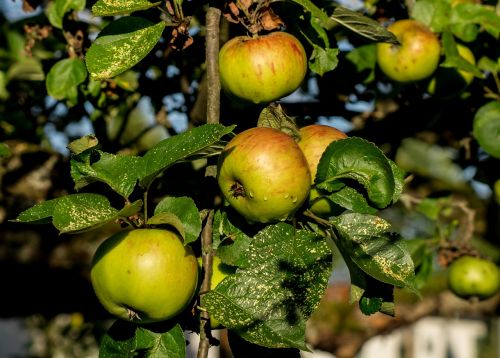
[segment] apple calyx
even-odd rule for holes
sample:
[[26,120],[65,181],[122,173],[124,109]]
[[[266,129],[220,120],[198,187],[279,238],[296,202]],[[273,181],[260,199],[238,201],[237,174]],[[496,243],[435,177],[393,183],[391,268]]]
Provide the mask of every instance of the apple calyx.
[[236,181],[230,188],[231,195],[235,198],[240,197],[246,197],[246,193],[244,188],[242,184]]

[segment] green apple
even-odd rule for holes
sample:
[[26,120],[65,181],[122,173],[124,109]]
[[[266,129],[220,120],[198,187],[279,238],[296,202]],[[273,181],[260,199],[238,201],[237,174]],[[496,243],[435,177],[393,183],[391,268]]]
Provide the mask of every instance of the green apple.
[[[458,70],[451,68],[439,67],[429,83],[427,90],[430,94],[439,97],[446,98],[454,96],[462,91],[473,81],[474,75],[470,72],[462,70]],[[457,49],[460,56],[473,65],[476,63],[475,56],[469,48],[461,44],[457,44]]]
[[308,197],[311,181],[310,173],[307,161],[299,147],[292,137],[276,129],[263,127],[256,127],[245,130],[234,137],[227,145],[219,157],[217,178],[219,186],[225,198],[233,208],[250,222],[267,223],[286,220],[301,206]]
[[462,256],[456,260],[450,265],[448,273],[448,286],[453,293],[459,297],[467,299],[472,298],[486,299],[491,297],[497,293],[500,287],[500,275],[497,266],[492,262],[488,260],[476,257],[468,256]]
[[125,320],[137,323],[147,323],[166,320],[176,316],[185,309],[192,299],[197,289],[198,277],[198,266],[196,258],[189,246],[184,246],[179,235],[171,231],[156,229],[136,229],[119,232],[103,242],[98,248],[93,258],[91,273],[91,281],[97,297],[104,307],[112,314]]
[[307,69],[307,59],[305,51],[299,40],[292,35],[284,32],[273,32],[267,35],[251,37],[241,36],[233,38],[223,45],[219,54],[219,66],[221,85],[223,89],[230,97],[257,104],[268,103],[290,94],[298,88],[304,79]]
[[[219,283],[226,277],[230,274],[235,273],[235,269],[231,266],[224,264],[218,256],[213,256],[212,266],[211,289],[216,288]],[[210,327],[213,329],[221,328],[222,327],[219,321],[215,317],[210,316]],[[198,259],[198,263],[201,271],[202,267],[202,259],[200,256]]]
[[404,83],[420,81],[432,75],[438,66],[440,57],[441,48],[439,39],[430,29],[423,24],[411,19],[404,19],[393,23],[387,28],[399,39],[400,45],[385,43],[377,43],[376,50],[376,55],[378,64],[381,70],[391,79],[398,82]]
[[[314,124],[300,128],[300,134],[301,138],[298,144],[307,160],[311,174],[312,183],[314,183],[318,165],[323,153],[331,142],[348,137],[344,132],[330,126]],[[310,210],[317,215],[322,216],[328,216],[332,214],[334,210],[330,202],[326,199],[317,199],[320,195],[317,189],[312,188],[309,196]]]

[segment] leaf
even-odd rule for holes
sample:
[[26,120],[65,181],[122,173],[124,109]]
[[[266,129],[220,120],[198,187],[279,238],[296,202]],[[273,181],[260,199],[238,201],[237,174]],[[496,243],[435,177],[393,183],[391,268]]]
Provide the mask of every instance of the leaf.
[[71,175],[75,183],[75,189],[78,190],[93,182],[102,182],[110,186],[112,189],[125,198],[128,198],[132,193],[138,180],[139,175],[142,171],[142,162],[140,157],[123,155],[116,155],[92,149],[83,152],[78,155],[74,155],[71,160]]
[[492,101],[481,107],[476,113],[473,120],[473,134],[481,146],[487,153],[496,158],[500,158],[500,101]]
[[353,50],[347,53],[346,58],[355,65],[356,69],[358,73],[362,73],[363,71],[367,71],[368,73],[363,83],[368,83],[372,82],[375,78],[376,58],[376,44],[369,44],[354,48]]
[[400,198],[402,193],[403,193],[405,181],[404,181],[406,173],[403,169],[398,166],[394,161],[388,159],[389,164],[390,164],[394,179],[395,185],[394,194],[392,199],[392,203],[396,203],[399,199]]
[[144,357],[155,358],[167,357],[172,358],[185,358],[185,347],[186,345],[183,330],[179,324],[161,324],[140,326],[121,320],[116,320],[104,336],[100,345],[99,358],[130,358],[138,356]]
[[353,213],[346,213],[332,220],[332,223],[335,227],[343,254],[348,255],[350,258],[359,268],[372,277],[382,282],[399,287],[406,287],[413,290],[415,269],[412,259],[401,238],[397,234],[389,232],[390,224],[378,217],[370,215]]
[[265,127],[274,128],[279,130],[293,137],[297,142],[300,138],[299,130],[296,124],[294,119],[286,114],[280,104],[275,103],[271,103],[266,107],[262,110],[259,116],[257,124],[258,127]]
[[337,6],[330,18],[336,22],[361,36],[375,42],[385,42],[395,44],[399,44],[399,43],[395,35],[389,31],[384,27],[374,20],[361,14],[341,6]]
[[98,140],[96,136],[92,134],[80,138],[73,141],[68,145],[68,149],[70,150],[72,154],[76,155],[80,154],[86,150],[89,149],[93,148],[98,145]]
[[362,185],[366,191],[371,204],[380,209],[389,205],[394,197],[395,183],[391,166],[388,160],[382,152],[373,144],[363,139],[355,137],[345,138],[331,143],[324,152],[319,162],[315,182],[318,188],[332,191],[330,185],[337,181],[341,181],[348,186],[352,186],[345,179],[353,180]]
[[338,58],[339,48],[323,48],[314,44],[313,45],[313,50],[311,55],[309,59],[309,68],[314,72],[321,76],[325,73],[331,71],[337,67],[338,62]]
[[126,0],[98,0],[92,7],[92,11],[95,16],[108,16],[129,14],[136,11],[145,10],[154,7],[158,6],[161,2],[150,2],[147,0],[136,0],[132,1]]
[[2,142],[0,142],[0,158],[7,158],[11,156],[12,154],[12,153],[8,145]]
[[454,155],[450,149],[441,147],[437,145],[432,145],[414,138],[405,138],[396,153],[396,163],[403,169],[408,172],[414,173],[422,176],[436,179],[449,186],[456,188],[464,188],[466,184],[462,168],[453,162]]
[[430,28],[433,32],[438,33],[442,32],[448,28],[450,19],[452,8],[449,2],[440,0],[441,1],[431,0],[420,0],[415,2],[412,9],[411,16],[414,19]]
[[[494,8],[474,3],[461,3],[452,8],[450,23],[451,23],[454,34],[465,41],[474,41],[475,36],[463,36],[468,34],[464,32],[464,29],[470,31],[472,30],[466,27],[473,25],[478,25],[497,39],[500,37],[500,16],[495,12]],[[477,36],[477,26],[474,26],[472,34]]]
[[310,0],[291,0],[300,5],[311,14],[312,17],[316,18],[320,25],[329,31],[338,24],[348,29],[369,40],[377,42],[387,42],[397,44],[399,43],[394,35],[376,21],[359,13],[352,11],[341,6],[337,6],[331,16],[328,16],[323,10],[319,8]]
[[148,220],[148,224],[152,225],[165,224],[171,225],[177,229],[184,240],[184,245],[196,241],[201,232],[202,224],[198,209],[193,199],[186,197],[164,197],[157,205],[154,211],[154,216]]
[[87,193],[69,195],[59,198],[54,208],[53,217],[53,225],[62,233],[75,233],[88,230],[102,225],[115,219],[118,211],[111,206],[107,198],[99,194]]
[[246,234],[241,228],[250,225],[242,219],[240,215],[236,215],[232,210],[221,211],[219,210],[214,214],[213,231],[213,247],[217,252],[223,263],[234,266],[238,266],[249,246],[252,240],[252,237]]
[[47,223],[51,222],[55,206],[59,199],[53,199],[37,204],[30,208],[20,213],[16,219],[17,222],[32,223],[38,224]]
[[125,71],[133,66],[143,59],[153,48],[161,37],[165,25],[164,21],[154,24],[147,20],[137,17],[127,16],[119,19],[113,22],[103,29],[89,49],[86,55],[86,61],[87,67],[93,79],[105,79],[113,77]]
[[264,228],[254,237],[240,267],[235,274],[227,277],[213,290],[202,297],[202,303],[213,317],[248,341],[265,347],[274,348],[291,347],[307,350],[305,343],[305,323],[317,306],[324,293],[331,272],[332,254],[323,238],[305,230],[295,230],[291,225],[281,223]]
[[157,144],[147,152],[142,158],[142,165],[143,171],[140,177],[140,185],[146,187],[162,172],[167,168],[177,162],[195,154],[216,143],[224,136],[232,132],[234,126],[227,127],[217,124],[206,124],[180,134],[173,136],[162,141]]
[[86,4],[86,0],[55,0],[48,4],[47,11],[47,17],[52,26],[57,28],[62,29],[64,16],[67,12],[74,10],[75,11],[81,11],[85,8]]
[[439,65],[446,68],[453,68],[457,70],[461,70],[472,73],[475,76],[479,78],[483,78],[484,76],[482,72],[473,64],[468,61],[460,55],[455,41],[452,34],[449,32],[444,32],[442,35],[442,39],[443,47],[445,55],[445,60]]
[[77,58],[67,58],[59,61],[52,67],[47,75],[46,82],[46,86],[48,94],[58,100],[67,99],[73,104],[76,104],[78,100],[78,85],[84,82],[87,76],[87,70],[83,61]]
[[50,200],[36,205],[19,214],[16,222],[26,222],[38,224],[44,223],[48,223],[52,220],[53,225],[62,233],[75,233],[88,230],[102,225],[118,218],[118,211],[111,206],[107,198],[98,194],[86,193],[80,194],[73,194]]
[[370,214],[375,214],[378,210],[374,208],[369,204],[364,196],[357,190],[349,186],[345,186],[340,189],[329,194],[325,195],[327,199],[340,206],[346,209],[359,213]]

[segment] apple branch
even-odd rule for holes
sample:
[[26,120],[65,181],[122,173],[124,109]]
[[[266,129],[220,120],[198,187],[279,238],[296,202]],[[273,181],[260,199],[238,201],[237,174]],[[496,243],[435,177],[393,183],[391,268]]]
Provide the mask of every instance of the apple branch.
[[[209,7],[206,16],[206,55],[207,77],[207,123],[214,124],[219,123],[220,111],[220,84],[218,64],[219,42],[219,31],[221,12],[218,8],[213,7]],[[202,265],[204,269],[204,275],[201,287],[200,292],[208,292],[211,288],[211,284],[213,257],[212,246],[213,222],[214,212],[212,208],[208,214],[201,236],[202,252]],[[211,333],[209,313],[204,309],[200,314],[201,318],[200,323],[200,341],[197,358],[207,358],[210,344],[209,338]],[[206,177],[216,177],[216,165],[208,165],[205,174]]]

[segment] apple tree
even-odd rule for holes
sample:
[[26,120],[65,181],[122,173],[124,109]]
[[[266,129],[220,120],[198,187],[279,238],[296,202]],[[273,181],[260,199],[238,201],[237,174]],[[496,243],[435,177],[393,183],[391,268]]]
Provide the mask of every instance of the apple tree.
[[[332,1],[290,0],[167,1],[54,0],[42,5],[24,0],[23,9],[36,15],[4,27],[5,59],[0,70],[0,107],[7,116],[0,119],[5,135],[0,151],[3,163],[13,163],[17,153],[16,138],[52,151],[60,140],[66,144],[46,172],[63,176],[65,186],[18,204],[9,225],[50,224],[65,238],[112,225],[114,234],[94,256],[92,279],[99,301],[118,318],[101,340],[100,356],[185,356],[184,330],[200,334],[199,356],[205,357],[213,341],[211,325],[228,328],[234,353],[244,341],[250,348],[295,354],[309,348],[305,327],[323,297],[338,258],[349,270],[350,299],[366,316],[378,313],[395,316],[394,290],[405,290],[416,296],[439,267],[434,266],[436,255],[442,268],[468,256],[480,259],[482,248],[472,243],[477,232],[469,199],[476,198],[473,184],[483,183],[491,192],[473,204],[499,217],[498,203],[490,189],[499,189],[500,124],[500,15],[492,4],[450,0],[404,2],[366,1],[351,9]],[[172,243],[167,249],[143,243],[123,248],[129,236],[167,231],[189,259],[184,272]],[[403,237],[404,221],[416,217],[431,221],[431,232]],[[500,285],[498,274],[486,293],[467,291],[467,299],[486,299],[496,294]],[[167,306],[175,306],[175,314],[147,315],[163,296]],[[463,168],[474,166],[477,176],[473,181],[463,176]],[[341,117],[347,131],[332,129],[331,120]],[[489,224],[484,231],[483,248],[496,230]],[[227,268],[222,279],[212,280],[223,264]],[[156,277],[160,264],[166,271]],[[109,273],[102,265],[111,261]],[[196,274],[185,274],[196,265]]]

